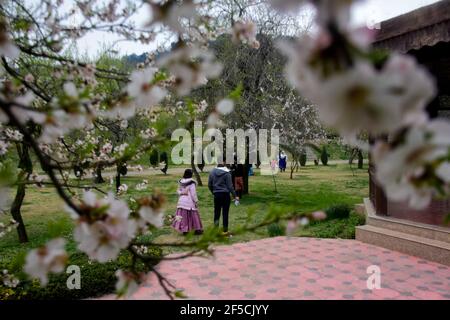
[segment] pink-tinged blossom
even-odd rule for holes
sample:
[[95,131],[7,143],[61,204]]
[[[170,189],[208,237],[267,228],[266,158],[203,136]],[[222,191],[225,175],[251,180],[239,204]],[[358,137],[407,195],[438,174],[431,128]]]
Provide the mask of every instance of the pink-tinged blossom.
[[148,26],[153,25],[156,23],[163,23],[174,31],[182,34],[185,30],[180,22],[180,19],[193,19],[197,17],[197,13],[195,4],[191,1],[187,1],[179,2],[173,2],[169,4],[169,7],[165,6],[165,8],[155,1],[149,1],[152,17],[151,21],[147,24]]
[[289,220],[286,227],[286,235],[289,236],[290,236],[297,230],[298,226],[298,221],[295,219],[291,219],[293,220]]
[[144,229],[146,224],[149,224],[157,228],[161,228],[164,223],[164,213],[163,206],[165,199],[162,194],[157,193],[149,197],[144,197],[138,200],[139,207],[138,211],[140,218],[139,226]]
[[316,211],[311,214],[314,221],[315,220],[325,220],[327,217],[326,213],[323,211]]

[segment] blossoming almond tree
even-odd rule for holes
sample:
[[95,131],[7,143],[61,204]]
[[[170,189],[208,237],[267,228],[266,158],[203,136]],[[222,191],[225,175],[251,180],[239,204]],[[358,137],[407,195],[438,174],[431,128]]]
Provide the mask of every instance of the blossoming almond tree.
[[[138,133],[132,143],[117,143],[104,136],[102,132],[123,132],[136,117],[149,114],[171,96],[183,96],[220,74],[222,68],[207,47],[208,41],[213,34],[203,7],[207,2],[180,1],[125,3],[118,1],[79,1],[67,2],[47,0],[38,3],[10,0],[0,3],[1,29],[2,81],[0,89],[0,117],[2,126],[1,145],[2,154],[7,154],[12,143],[24,141],[36,158],[43,174],[29,173],[24,182],[29,184],[53,186],[66,205],[66,210],[75,220],[74,238],[79,250],[87,254],[90,259],[102,262],[116,259],[121,250],[128,250],[134,257],[129,269],[117,272],[118,279],[117,288],[121,295],[133,290],[142,278],[134,267],[137,260],[148,264],[148,270],[154,272],[169,297],[180,296],[173,285],[154,268],[154,257],[147,255],[147,246],[182,246],[193,250],[178,258],[212,252],[209,244],[222,238],[215,228],[205,234],[198,240],[185,243],[168,243],[160,244],[142,240],[139,236],[166,223],[163,208],[164,196],[158,193],[139,199],[132,199],[127,203],[114,193],[103,195],[106,191],[94,185],[72,184],[72,170],[76,177],[83,177],[83,172],[119,165],[155,147],[161,137],[150,127]],[[170,53],[154,61],[148,61],[131,72],[71,54],[67,46],[92,31],[102,31],[115,34],[124,39],[149,43],[161,32],[168,32],[179,39]],[[24,270],[31,278],[38,278],[43,286],[48,282],[48,273],[63,271],[66,257],[64,239],[53,239],[43,246],[30,251],[26,258]],[[10,187],[24,184],[23,180],[15,180],[8,161],[2,161],[2,208],[6,204]],[[151,8],[147,24],[143,27],[136,27],[130,18],[137,10]],[[254,42],[256,30],[250,24],[239,31],[239,40]],[[281,218],[271,213],[263,223],[243,226],[238,232],[251,231]],[[105,90],[105,83],[120,83],[116,90]],[[231,111],[225,100],[218,109],[224,113]],[[15,284],[8,272],[2,278],[4,283]],[[120,184],[117,191],[124,194],[128,186]],[[75,188],[85,189],[80,194]]]

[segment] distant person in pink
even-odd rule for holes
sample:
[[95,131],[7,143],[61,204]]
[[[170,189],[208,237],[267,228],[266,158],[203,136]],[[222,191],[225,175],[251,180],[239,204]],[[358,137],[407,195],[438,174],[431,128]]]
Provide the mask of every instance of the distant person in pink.
[[192,179],[193,173],[191,169],[186,169],[182,178],[179,182],[179,187],[177,191],[179,196],[176,214],[173,222],[172,227],[185,235],[193,230],[197,234],[203,234],[203,228],[198,209],[198,199],[196,189],[196,181]]

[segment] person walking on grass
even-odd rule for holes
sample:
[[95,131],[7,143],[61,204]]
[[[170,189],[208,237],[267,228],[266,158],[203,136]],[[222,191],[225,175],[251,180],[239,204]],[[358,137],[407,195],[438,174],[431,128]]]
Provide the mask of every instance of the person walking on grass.
[[177,191],[179,196],[176,214],[172,226],[176,230],[183,233],[185,235],[193,230],[197,234],[203,234],[203,228],[198,209],[198,199],[196,189],[196,181],[192,179],[193,173],[191,169],[186,169],[182,178],[179,182],[179,187]]
[[279,160],[278,165],[281,172],[285,172],[287,165],[287,156],[284,151],[281,151],[279,155]]
[[229,210],[231,201],[230,192],[237,202],[239,200],[233,187],[232,181],[232,177],[229,169],[225,165],[223,161],[217,165],[217,167],[212,170],[209,176],[208,183],[208,187],[214,197],[214,223],[218,228],[220,221],[221,213],[223,218],[223,233],[226,237],[231,235],[228,231],[228,220]]
[[244,174],[245,168],[244,170],[244,165],[240,163],[238,163],[237,158],[235,155],[234,159],[234,163],[231,168],[234,178],[234,186],[236,193],[239,198],[242,198],[242,196],[244,188]]

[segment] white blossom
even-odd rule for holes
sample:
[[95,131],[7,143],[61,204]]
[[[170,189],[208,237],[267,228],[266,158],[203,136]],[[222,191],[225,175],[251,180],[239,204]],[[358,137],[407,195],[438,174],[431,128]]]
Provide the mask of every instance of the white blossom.
[[74,83],[72,82],[67,82],[63,84],[63,89],[66,95],[73,98],[78,98],[78,91]]
[[[450,151],[450,124],[444,120],[435,120],[426,125],[417,126],[410,128],[405,137],[404,142],[392,147],[384,143],[379,142],[372,151],[373,157],[377,166],[376,177],[384,188],[388,197],[395,201],[407,201],[412,208],[423,209],[430,203],[431,199],[439,193],[434,180],[426,178],[434,175],[443,180],[444,190],[448,190],[448,162],[445,161]],[[439,165],[436,172],[434,168],[436,163]]]
[[120,200],[116,200],[111,193],[106,199],[97,199],[96,195],[91,191],[86,191],[83,197],[83,206],[85,211],[102,211],[99,217],[86,217],[74,215],[73,211],[71,211],[77,222],[74,233],[74,237],[78,244],[78,249],[86,253],[92,259],[102,262],[106,262],[117,257],[121,249],[126,248],[135,235],[137,226],[135,222],[129,218],[130,211],[126,203]]
[[22,133],[21,133],[17,130],[12,129],[10,128],[6,128],[5,132],[4,130],[5,136],[5,137],[11,141],[15,142],[19,142],[22,141],[23,137]]
[[115,153],[116,151],[118,157],[120,157],[124,155],[124,153],[127,149],[129,145],[127,144],[129,143],[122,143],[122,144],[118,146],[115,150]]
[[83,112],[77,112],[69,113],[60,109],[58,109],[53,111],[50,115],[48,115],[43,125],[43,131],[39,139],[40,143],[47,143],[49,144],[55,142],[56,139],[62,136],[66,133],[73,129],[81,128],[85,127],[88,123],[88,116]]
[[231,113],[232,112],[234,108],[234,104],[233,100],[229,99],[221,99],[223,100],[219,101],[216,107],[217,112],[223,115],[227,115]]
[[25,263],[24,270],[31,277],[40,279],[41,284],[45,286],[48,282],[48,273],[52,272],[57,273],[64,271],[66,260],[67,262],[67,255],[64,248],[65,244],[65,240],[61,238],[50,240],[45,246],[32,250],[27,254]]
[[145,139],[149,139],[155,137],[156,135],[156,131],[152,128],[147,128],[146,130],[142,130],[140,133],[140,136]]
[[7,142],[0,140],[0,156],[5,155],[8,151],[9,145],[11,145]]
[[158,228],[160,228],[163,226],[164,218],[164,212],[159,210],[155,210],[152,208],[148,206],[142,206],[139,210],[139,214],[141,218],[145,221]]
[[117,191],[118,194],[123,194],[127,192],[128,190],[128,186],[125,184],[121,184],[118,189],[118,193]]
[[300,226],[305,226],[309,224],[309,219],[307,217],[303,217],[299,219],[298,222]]
[[191,90],[207,83],[207,80],[218,77],[222,71],[222,65],[218,62],[215,61],[214,56],[210,51],[203,50],[194,46],[184,46],[173,51],[157,61],[158,66],[167,68],[170,73],[174,78],[174,85],[178,95],[184,96],[188,94]]
[[127,87],[127,91],[130,97],[134,98],[133,104],[138,108],[150,108],[156,105],[163,99],[166,94],[166,90],[152,83],[157,70],[158,69],[150,67],[143,70],[135,70],[131,75],[131,80]]
[[419,66],[413,58],[409,56],[397,54],[392,54],[381,72],[379,81],[383,84],[383,94],[390,99],[379,102],[382,103],[391,103],[388,107],[397,109],[400,114],[398,121],[403,125],[411,125],[423,123],[427,120],[424,110],[426,106],[436,94],[435,83],[431,76],[423,67]]
[[137,191],[141,191],[147,189],[147,184],[142,183],[138,183],[140,184],[137,184],[135,188]]
[[117,270],[115,274],[118,279],[116,283],[116,291],[120,297],[124,296],[125,297],[129,297],[139,289],[138,282],[140,277],[142,276],[137,276],[133,273],[121,270]]
[[198,111],[201,112],[205,112],[208,106],[208,102],[207,104],[206,100],[202,100],[198,105]]

